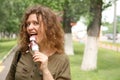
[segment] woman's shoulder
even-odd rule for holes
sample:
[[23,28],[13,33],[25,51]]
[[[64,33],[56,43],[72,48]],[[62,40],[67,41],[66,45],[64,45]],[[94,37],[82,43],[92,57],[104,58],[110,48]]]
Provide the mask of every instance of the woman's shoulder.
[[49,57],[49,59],[53,59],[64,62],[65,61],[69,61],[69,59],[68,55],[64,54],[55,53],[54,55],[53,53],[53,55]]

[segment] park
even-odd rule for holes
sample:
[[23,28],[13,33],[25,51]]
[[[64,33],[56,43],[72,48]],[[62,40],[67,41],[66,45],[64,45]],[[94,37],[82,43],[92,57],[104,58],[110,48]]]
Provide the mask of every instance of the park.
[[[19,0],[2,0],[1,4],[0,13],[1,17],[0,32],[0,76],[2,80],[4,80],[10,66],[11,65],[6,63],[8,62],[9,63],[9,58],[11,58],[10,60],[12,60],[14,53],[15,49],[16,50],[19,28],[22,16],[23,13],[26,8],[27,7],[35,4],[39,4],[47,6],[54,10],[56,15],[58,16],[58,20],[62,23],[63,29],[65,33],[65,52],[68,56],[70,61],[71,79],[72,80],[120,80],[120,72],[119,74],[120,68],[120,63],[119,65],[120,57],[120,35],[119,37],[120,31],[120,16],[117,12],[118,8],[117,8],[119,1],[117,0],[114,1],[110,0],[107,1],[103,0],[74,0],[58,0],[60,1],[54,0],[34,0],[28,1],[30,0],[25,0],[24,2]],[[107,15],[111,13],[105,13],[103,12],[110,8],[114,8],[112,13],[113,19],[112,17],[112,22],[107,22],[107,17],[103,15],[103,13]],[[73,33],[72,29],[74,29],[77,24],[78,21],[81,21],[83,25],[78,25],[79,29],[78,27]],[[101,29],[104,27],[108,28],[104,30]],[[84,31],[84,36],[80,34]],[[83,29],[84,25],[86,28]]]

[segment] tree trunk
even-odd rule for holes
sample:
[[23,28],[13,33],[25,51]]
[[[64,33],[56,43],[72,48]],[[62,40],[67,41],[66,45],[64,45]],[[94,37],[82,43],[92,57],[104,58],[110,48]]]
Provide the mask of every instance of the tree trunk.
[[85,46],[84,56],[83,59],[81,67],[81,69],[86,71],[89,70],[93,70],[97,68],[97,59],[98,45],[98,39],[96,37],[92,37],[88,36],[87,39]]
[[69,14],[69,12],[70,12],[68,8],[69,8],[69,4],[68,0],[66,0],[65,4],[64,2],[64,7],[63,12],[64,10],[63,19],[63,26],[65,33],[71,33],[71,27],[70,22],[71,24],[71,18]]
[[68,55],[74,55],[73,48],[72,36],[71,31],[71,27],[70,22],[71,24],[71,18],[69,14],[69,8],[68,10],[69,6],[69,2],[70,1],[66,0],[66,3],[65,1],[63,12],[64,10],[63,19],[63,26],[65,33],[65,47],[64,47],[65,49],[65,53]]
[[66,33],[65,36],[65,53],[68,55],[74,55],[73,46],[72,37],[71,33]]
[[86,71],[93,70],[97,69],[97,60],[98,46],[98,39],[100,31],[101,21],[102,6],[102,0],[91,0],[90,11],[90,13],[92,17],[90,22],[88,26],[87,32],[88,36],[87,39],[87,43],[86,43],[84,52],[83,59],[81,67],[82,70],[88,70]]

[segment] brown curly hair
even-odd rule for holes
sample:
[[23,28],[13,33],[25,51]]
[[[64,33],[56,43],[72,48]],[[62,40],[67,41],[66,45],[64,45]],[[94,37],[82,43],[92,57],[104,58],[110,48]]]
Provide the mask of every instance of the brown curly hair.
[[[40,38],[39,34],[42,34],[43,38],[41,42],[38,42],[39,46],[45,49],[50,49],[55,50],[59,53],[64,53],[64,32],[62,28],[61,24],[57,17],[54,13],[55,12],[50,11],[52,10],[47,7],[39,5],[37,5],[35,6],[29,7],[26,11],[23,17],[23,19],[20,27],[19,42],[20,48],[22,51],[26,51],[30,48],[28,46],[30,42],[29,39],[30,36],[28,35],[26,27],[27,26],[26,22],[29,16],[29,15],[34,14],[36,14],[37,18],[38,22],[39,20],[40,25],[39,32],[38,31],[38,35]],[[40,16],[42,19],[42,21],[43,27],[42,28],[41,26]],[[44,31],[41,31],[41,27],[42,29],[43,28]]]

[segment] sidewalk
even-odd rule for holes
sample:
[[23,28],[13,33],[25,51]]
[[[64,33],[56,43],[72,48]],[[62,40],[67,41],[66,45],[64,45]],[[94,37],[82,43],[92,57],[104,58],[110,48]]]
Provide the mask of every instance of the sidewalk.
[[10,53],[6,58],[7,59],[4,59],[2,63],[0,65],[0,80],[5,80],[7,74],[9,70],[11,63],[13,59],[13,57],[15,53],[14,53],[17,49],[17,45],[15,48],[14,46],[14,50],[13,48]]
[[115,51],[120,52],[120,47],[107,44],[105,44],[99,43],[99,47],[100,47],[111,50]]

